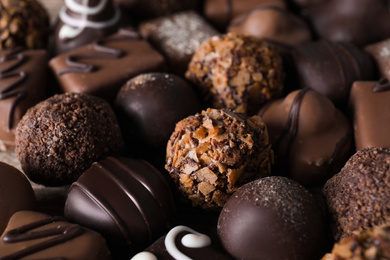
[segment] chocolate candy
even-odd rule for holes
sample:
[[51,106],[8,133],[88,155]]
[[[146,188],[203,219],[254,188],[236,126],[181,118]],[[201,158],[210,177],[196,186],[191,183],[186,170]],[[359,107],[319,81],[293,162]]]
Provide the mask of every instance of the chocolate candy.
[[48,57],[46,50],[23,50],[19,48],[14,50],[0,51],[0,150],[13,150],[15,147],[15,130],[17,125],[22,117],[28,109],[40,101],[47,97],[47,75],[48,69],[47,65]]
[[78,225],[67,222],[64,218],[54,217],[41,213],[29,211],[19,211],[12,216],[4,233],[1,237],[0,246],[0,259],[66,259],[83,260],[85,259],[108,260],[112,258],[107,248],[105,241],[100,234]]
[[181,225],[173,228],[164,236],[159,239],[142,252],[135,255],[131,260],[140,260],[151,259],[166,260],[187,259],[202,260],[200,259],[221,260],[229,260],[233,259],[230,257],[220,249],[216,247],[210,237],[204,234],[198,232],[186,226]]
[[238,113],[246,113],[250,115],[256,114],[260,106],[272,98],[280,97],[283,91],[283,72],[282,59],[277,49],[272,45],[260,39],[254,37],[235,34],[236,33],[226,33],[228,34],[213,37],[201,45],[194,55],[189,65],[185,77],[198,86],[203,93],[205,100],[211,103],[211,107],[216,108],[226,108],[234,111]]
[[294,70],[289,77],[293,77],[289,80],[301,88],[311,88],[331,99],[336,104],[340,107],[344,107],[346,105],[351,87],[353,82],[359,80],[370,80],[374,74],[374,67],[372,59],[369,54],[361,50],[352,44],[348,43],[340,43],[321,40],[300,45],[292,51],[293,64]]
[[390,99],[390,83],[386,78],[379,81],[358,81],[354,82],[351,91],[349,103],[349,107],[353,118],[354,132],[356,151],[366,147],[385,146],[390,146],[390,138],[389,134],[390,128],[390,114],[383,111],[388,111],[390,108],[389,97]]
[[283,8],[271,5],[265,5],[249,12],[241,15],[232,20],[227,29],[228,32],[232,32],[240,34],[252,35],[254,37],[266,39],[271,41],[294,46],[310,41],[312,37],[309,27],[305,21],[291,12]]
[[206,22],[206,20],[194,11],[186,11],[163,17],[153,20],[144,21],[140,26],[140,31],[144,38],[148,39],[166,58],[170,71],[180,75],[184,75],[188,64],[196,50],[198,49],[201,43],[207,40],[211,37],[218,34],[216,30]]
[[0,30],[1,34],[0,41],[0,50],[11,49],[18,47],[24,47],[30,49],[41,49],[46,47],[48,39],[50,27],[48,14],[38,0],[8,0],[0,2]]
[[218,220],[218,234],[225,250],[236,259],[277,259],[308,260],[319,259],[324,230],[324,224],[321,212],[312,195],[304,188],[295,181],[279,176],[260,178],[243,186],[228,200],[223,208]]
[[146,73],[133,78],[126,83],[120,90],[115,101],[119,121],[121,125],[123,135],[126,141],[127,148],[135,154],[143,153],[147,154],[158,152],[165,155],[165,148],[170,136],[175,128],[175,124],[182,119],[199,111],[200,109],[198,98],[190,85],[183,79],[173,74],[159,73]]
[[387,39],[376,43],[374,43],[369,45],[364,48],[364,50],[370,54],[373,58],[377,69],[380,76],[386,78],[390,81],[390,60],[389,62],[390,56],[390,38]]
[[131,30],[123,29],[117,33],[106,38],[57,56],[50,60],[49,64],[60,84],[61,89],[65,92],[72,92],[92,94],[113,102],[119,90],[128,79],[144,72],[159,71],[165,71],[164,58],[145,41],[140,39],[137,33]]
[[166,232],[172,222],[174,215],[174,206],[171,191],[164,176],[146,161],[132,159],[123,157],[117,158],[109,157],[104,160],[94,164],[71,186],[65,206],[65,216],[72,221],[88,227],[101,233],[106,239],[113,255],[129,257],[130,254],[136,252],[150,244]]
[[330,217],[331,217],[334,237],[338,240],[343,237],[352,235],[352,232],[389,222],[390,218],[389,204],[390,194],[390,148],[386,147],[369,147],[358,151],[350,158],[340,172],[327,181],[323,189],[323,193],[325,197]]
[[231,195],[242,185],[254,179],[270,175],[271,162],[274,161],[266,127],[262,120],[258,116],[249,117],[245,115],[231,112],[227,110],[208,109],[193,116],[188,117],[178,122],[175,129],[168,143],[165,168],[175,182],[183,200],[192,202],[193,206],[219,211]]
[[32,188],[26,177],[18,170],[12,166],[2,162],[0,162],[0,228],[0,234],[2,234],[9,220],[14,213],[21,210],[30,210],[34,209],[36,202],[34,193]]
[[15,151],[23,170],[32,181],[49,186],[59,186],[73,183],[93,162],[104,159],[108,155],[119,154],[124,145],[115,115],[108,102],[100,98],[85,94],[71,93],[54,95],[29,109],[17,126],[15,142],[16,146]]
[[340,110],[336,108],[328,98],[310,89],[304,89],[291,92],[286,98],[277,100],[270,103],[260,110],[259,115],[267,126],[272,145],[275,152],[275,172],[280,175],[286,175],[302,184],[306,186],[313,186],[318,184],[322,184],[333,175],[339,171],[348,158],[351,144],[352,134],[351,124],[344,114]]

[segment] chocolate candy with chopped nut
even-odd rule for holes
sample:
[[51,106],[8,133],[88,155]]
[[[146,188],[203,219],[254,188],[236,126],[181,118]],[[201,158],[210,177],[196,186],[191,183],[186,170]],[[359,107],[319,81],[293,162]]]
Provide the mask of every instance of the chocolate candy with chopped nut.
[[192,202],[192,205],[217,211],[221,209],[229,197],[233,193],[242,185],[254,179],[270,175],[271,165],[273,161],[273,154],[269,140],[266,125],[258,116],[249,117],[243,114],[237,114],[228,110],[208,109],[195,115],[186,118],[177,123],[175,130],[172,134],[167,146],[166,163],[165,167],[174,181],[184,201]]
[[0,50],[8,49],[12,49],[16,47],[24,47],[30,49],[41,49],[46,47],[47,45],[50,28],[49,16],[47,12],[38,0],[8,0],[0,2]]
[[263,40],[250,36],[246,36],[233,33],[226,34],[212,37],[201,45],[194,55],[185,74],[186,78],[193,82],[203,93],[204,99],[211,103],[211,107],[216,108],[226,108],[239,113],[255,114],[262,105],[271,99],[280,97],[283,92],[283,83],[284,75],[281,55],[275,46]]

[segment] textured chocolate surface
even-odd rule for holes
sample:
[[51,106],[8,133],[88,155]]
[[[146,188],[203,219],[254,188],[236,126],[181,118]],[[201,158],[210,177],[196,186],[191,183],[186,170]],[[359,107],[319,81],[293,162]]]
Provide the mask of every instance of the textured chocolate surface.
[[26,177],[17,169],[12,166],[2,162],[0,162],[0,228],[0,235],[4,231],[9,220],[14,213],[21,210],[32,210],[35,208],[36,204],[35,196],[31,186]]
[[274,42],[285,44],[291,46],[295,46],[311,41],[312,38],[310,29],[307,23],[301,18],[284,8],[271,5],[264,5],[264,6],[254,9],[247,13],[238,16],[230,22],[227,31],[242,34],[250,35],[259,38],[270,40]]
[[107,248],[106,243],[100,234],[75,224],[68,223],[64,218],[54,217],[41,213],[29,211],[19,211],[13,215],[4,233],[1,237],[0,246],[0,259],[66,259],[83,260],[85,259],[108,260],[112,258]]
[[275,154],[275,169],[278,174],[289,176],[305,186],[311,186],[324,183],[329,178],[340,170],[348,158],[352,139],[352,133],[351,124],[345,115],[338,109],[333,104],[327,97],[309,89],[292,91],[286,98],[277,100],[270,103],[260,110],[259,115],[267,126],[270,138]]
[[[349,108],[352,115],[356,151],[366,147],[385,146],[390,146],[390,138],[389,134],[390,128],[390,114],[387,112],[390,108],[390,82],[386,79],[378,81],[360,81],[354,82],[351,91],[349,103]],[[381,87],[380,91],[375,91]]]
[[381,78],[382,77],[386,78],[390,81],[390,38],[388,38],[388,39],[365,46],[364,50],[370,54],[372,56],[379,74]]
[[54,35],[54,52],[57,54],[63,53],[74,49],[94,41],[104,38],[104,37],[117,31],[120,25],[121,17],[121,13],[118,7],[114,4],[112,0],[89,0],[85,1],[67,0],[58,15],[58,19],[56,23],[53,35]]
[[113,102],[119,90],[127,80],[141,73],[148,72],[165,71],[165,67],[164,58],[148,44],[145,40],[141,40],[136,32],[124,28],[117,33],[101,40],[81,47],[66,53],[62,54],[51,59],[49,64],[55,75],[61,87],[64,92],[72,92],[92,94]]
[[118,118],[127,147],[128,151],[138,154],[143,151],[146,155],[157,151],[165,156],[165,151],[166,145],[171,135],[175,128],[176,123],[188,116],[196,113],[200,111],[200,106],[198,98],[191,86],[183,79],[173,74],[161,73],[145,73],[133,78],[126,83],[120,90],[118,94],[115,102]]
[[274,259],[308,260],[319,259],[324,228],[321,212],[312,195],[304,188],[295,181],[282,177],[275,176],[262,178],[246,184],[234,193],[223,208],[218,221],[218,234],[225,249],[236,259]]
[[28,109],[40,101],[47,97],[48,92],[47,87],[47,76],[48,68],[47,64],[48,58],[48,53],[44,50],[29,50],[16,49],[7,51],[0,51],[0,150],[12,150],[16,147],[14,141],[16,127],[22,117]]
[[206,20],[195,11],[186,11],[152,20],[145,21],[140,26],[140,32],[142,36],[151,42],[164,56],[166,58],[169,70],[180,75],[184,75],[188,65],[195,51],[199,48],[200,44],[215,35],[219,34],[212,26],[208,24]]
[[177,123],[176,127],[168,143],[165,167],[175,182],[182,198],[196,206],[206,209],[220,210],[230,195],[242,185],[254,179],[270,175],[270,170],[273,159],[273,154],[268,138],[266,126],[258,116],[249,117],[224,110],[209,109],[193,116],[188,117]]
[[333,233],[336,240],[352,234],[352,232],[388,222],[390,218],[389,202],[390,196],[390,165],[390,148],[373,147],[360,150],[351,157],[340,172],[331,178],[322,189],[327,203],[329,213],[332,219]]
[[211,103],[211,107],[216,108],[226,108],[239,113],[246,113],[250,115],[256,114],[261,105],[273,98],[280,97],[283,91],[283,81],[284,77],[283,70],[282,59],[276,47],[263,40],[254,37],[235,34],[236,33],[226,33],[228,34],[212,37],[201,45],[194,55],[189,65],[185,77],[197,85],[203,93],[205,100]]
[[49,186],[57,186],[69,184],[76,180],[86,170],[90,167],[93,162],[104,159],[108,155],[119,154],[124,145],[116,117],[109,104],[104,99],[85,94],[67,93],[53,96],[30,108],[19,123],[17,128],[15,141],[16,145],[15,151],[25,173],[32,181]]
[[71,186],[65,206],[65,216],[70,220],[100,232],[106,239],[113,255],[126,257],[151,243],[165,233],[172,223],[174,215],[174,209],[173,200],[170,188],[164,176],[152,166],[145,161],[122,157],[118,158],[109,157],[104,160],[94,164]]

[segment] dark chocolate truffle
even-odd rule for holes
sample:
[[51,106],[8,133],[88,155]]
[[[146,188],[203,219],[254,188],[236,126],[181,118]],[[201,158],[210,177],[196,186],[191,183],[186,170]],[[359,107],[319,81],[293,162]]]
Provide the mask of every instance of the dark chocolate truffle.
[[0,259],[62,259],[83,260],[87,259],[94,260],[110,260],[111,256],[106,245],[106,242],[100,234],[76,224],[68,223],[65,218],[57,217],[53,217],[42,213],[29,211],[19,211],[12,216],[4,233],[0,239]]
[[384,147],[373,147],[360,150],[351,157],[340,172],[331,178],[325,185],[323,189],[323,193],[325,197],[329,213],[332,219],[333,232],[336,240],[351,235],[353,231],[360,230],[385,223],[390,221],[390,209],[389,205],[390,195],[390,148]]
[[76,180],[93,162],[104,159],[108,155],[120,153],[123,146],[123,142],[115,114],[108,103],[104,100],[87,94],[67,93],[53,96],[41,102],[29,109],[17,126],[15,139],[16,147],[15,151],[24,172],[34,182],[50,186],[56,186],[69,184]]
[[12,49],[16,47],[24,47],[30,49],[41,49],[46,47],[50,28],[49,17],[46,11],[39,1],[35,0],[8,0],[0,2],[0,31],[1,35],[0,40],[0,50],[5,49]]
[[257,178],[270,175],[271,162],[273,161],[273,153],[269,142],[266,126],[258,116],[249,117],[243,114],[238,114],[225,110],[210,109],[186,118],[177,123],[176,127],[167,145],[166,165],[165,167],[176,184],[183,200],[191,201],[193,206],[199,206],[205,209],[220,210],[230,195],[242,185]]
[[324,231],[324,224],[321,211],[314,198],[305,188],[294,181],[284,177],[275,176],[258,179],[243,186],[233,194],[223,208],[218,220],[218,234],[225,250],[237,259],[268,259],[311,260],[319,258],[321,249]]
[[155,149],[165,152],[166,145],[170,136],[174,130],[177,122],[188,116],[199,112],[200,108],[199,100],[192,87],[183,79],[173,74],[159,73],[145,73],[133,78],[126,83],[120,90],[117,96],[115,103],[117,110],[118,118],[127,147],[131,151],[138,153],[143,150],[146,154],[156,152]]
[[278,51],[273,45],[268,43],[263,40],[250,36],[239,35],[234,33],[227,34],[213,37],[201,44],[200,48],[195,53],[189,65],[186,73],[186,77],[201,89],[204,94],[204,98],[211,103],[214,108],[227,108],[239,113],[247,113],[251,115],[255,114],[262,105],[272,98],[276,98],[281,96],[283,91],[283,72],[282,59]]
[[382,77],[386,78],[390,81],[390,38],[388,38],[388,39],[368,45],[363,49],[367,52],[372,56],[379,74],[381,78]]
[[115,256],[127,257],[145,247],[164,234],[171,226],[175,213],[172,194],[167,181],[162,174],[146,161],[120,157],[109,157],[104,160],[94,164],[71,186],[65,206],[65,216],[70,220],[97,231],[105,237],[112,253]]

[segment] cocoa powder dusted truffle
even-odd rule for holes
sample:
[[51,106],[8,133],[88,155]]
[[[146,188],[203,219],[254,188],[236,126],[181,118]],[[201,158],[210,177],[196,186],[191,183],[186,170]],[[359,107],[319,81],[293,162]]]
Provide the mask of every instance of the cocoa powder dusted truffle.
[[258,116],[249,117],[224,110],[209,109],[193,116],[188,117],[177,123],[176,127],[167,145],[166,168],[176,184],[181,194],[183,199],[192,201],[192,206],[199,206],[205,209],[220,209],[232,193],[245,183],[254,179],[270,175],[271,162],[273,161],[273,154],[268,138],[266,126]]
[[69,184],[77,179],[93,162],[104,159],[108,155],[119,153],[123,147],[123,143],[119,127],[114,113],[108,103],[102,99],[86,94],[67,93],[53,96],[41,102],[29,109],[17,126],[15,139],[16,147],[15,152],[21,163],[22,169],[32,181],[49,186],[56,186]]
[[331,216],[334,235],[336,240],[351,235],[353,231],[359,230],[389,222],[390,218],[390,209],[389,205],[390,197],[390,148],[386,147],[373,147],[360,150],[351,157],[341,171],[330,179],[325,185],[323,190],[330,216]]
[[235,111],[239,113],[245,113],[252,114],[256,113],[260,106],[272,98],[279,97],[283,91],[283,69],[281,56],[274,46],[262,40],[249,36],[240,35],[233,33],[213,37],[203,43],[195,53],[188,67],[186,74],[186,78],[193,82],[203,91],[205,99],[211,102],[212,106],[216,108],[227,108]]
[[41,4],[36,0],[8,0],[0,2],[0,49],[10,49],[21,46],[31,49],[46,48],[50,27],[48,14]]

